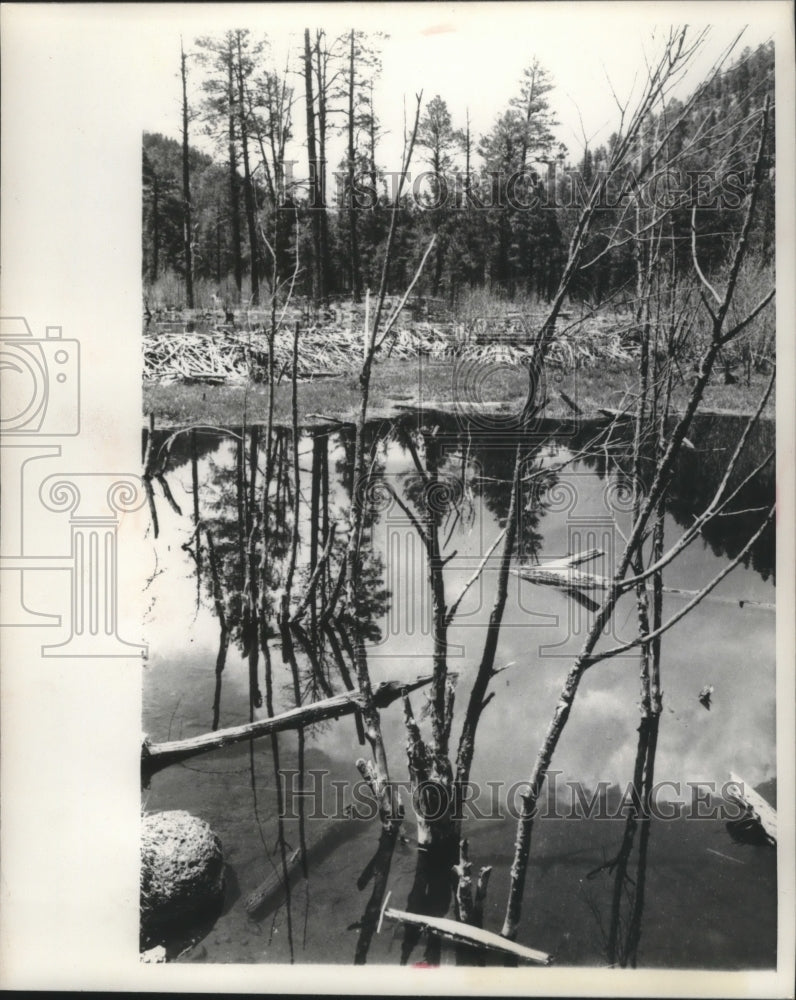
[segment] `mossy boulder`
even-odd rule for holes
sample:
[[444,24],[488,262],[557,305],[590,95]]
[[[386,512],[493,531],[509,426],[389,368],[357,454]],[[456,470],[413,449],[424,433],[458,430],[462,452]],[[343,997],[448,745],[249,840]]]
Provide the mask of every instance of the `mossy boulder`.
[[145,937],[168,933],[169,929],[180,930],[204,917],[222,902],[224,887],[224,868],[222,848],[219,838],[204,821],[183,810],[174,810],[145,815],[142,820],[141,857],[141,928]]

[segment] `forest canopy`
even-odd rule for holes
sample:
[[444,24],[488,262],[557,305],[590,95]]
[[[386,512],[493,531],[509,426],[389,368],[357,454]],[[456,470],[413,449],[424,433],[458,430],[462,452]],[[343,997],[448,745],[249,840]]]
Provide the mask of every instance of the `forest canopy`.
[[[337,37],[306,29],[295,67],[275,67],[267,42],[242,29],[199,39],[180,59],[183,81],[182,142],[152,132],[143,135],[143,278],[146,297],[168,288],[176,306],[207,305],[211,292],[233,305],[258,305],[289,278],[299,260],[294,292],[320,303],[339,296],[360,300],[364,289],[378,285],[398,175],[380,159],[381,124],[373,95],[384,37],[353,30]],[[472,133],[469,116],[454,122],[444,95],[423,95],[413,163],[401,196],[387,283],[391,294],[407,287],[433,235],[434,251],[416,291],[454,303],[464,289],[482,289],[508,299],[531,296],[549,300],[558,285],[579,212],[609,160],[617,135],[574,158],[559,138],[556,81],[536,56],[531,57],[507,106],[495,109],[494,124],[483,136]],[[771,42],[744,51],[711,74],[689,98],[662,101],[637,139],[634,163],[641,167],[660,136],[666,135],[666,169],[643,187],[643,196],[666,211],[680,266],[690,267],[692,213],[706,276],[722,267],[741,227],[743,192],[751,172],[756,134],[751,122],[773,90],[775,48]],[[617,239],[630,201],[641,191],[630,168],[613,176],[593,217],[582,266],[569,294],[596,304],[634,283],[633,241]],[[774,268],[774,133],[772,127],[748,260],[757,268]],[[201,82],[201,98],[189,104],[187,82]],[[301,164],[291,158],[298,147],[307,158]],[[345,153],[336,163],[330,151],[343,148]],[[199,139],[213,154],[197,149]]]

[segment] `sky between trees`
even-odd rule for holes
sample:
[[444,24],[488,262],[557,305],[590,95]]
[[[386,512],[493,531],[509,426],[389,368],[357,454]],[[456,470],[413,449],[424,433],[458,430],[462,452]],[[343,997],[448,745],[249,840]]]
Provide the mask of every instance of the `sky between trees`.
[[[619,113],[610,88],[623,100],[643,86],[646,60],[654,55],[656,22],[659,33],[683,11],[683,4],[439,4],[410,4],[213,6],[166,5],[164,10],[147,9],[135,26],[145,60],[138,99],[144,129],[179,139],[180,111],[179,51],[181,35],[187,53],[193,52],[196,37],[238,27],[250,28],[254,40],[268,35],[274,67],[287,65],[297,98],[302,96],[300,52],[305,27],[326,29],[328,38],[352,28],[389,34],[382,42],[382,70],[374,91],[374,106],[381,123],[380,159],[385,169],[400,169],[404,116],[413,114],[414,95],[423,89],[424,104],[438,94],[446,101],[456,127],[463,127],[468,108],[474,136],[488,132],[497,113],[516,94],[523,70],[535,55],[554,78],[555,89],[549,97],[560,123],[556,133],[574,161],[582,154],[584,131],[591,147],[605,142],[618,123]],[[741,29],[745,32],[736,50],[766,41],[772,35],[765,4],[755,4],[755,24],[747,25],[749,5],[688,4],[689,21],[695,24],[716,21],[703,52],[674,94],[681,97],[690,91]],[[299,108],[294,116],[295,137],[287,153],[297,161],[297,175],[306,170],[305,132]],[[201,68],[189,65],[189,102],[198,106],[201,99]],[[212,154],[212,144],[195,124],[190,144]],[[329,163],[336,164],[344,152],[344,139],[331,136]]]

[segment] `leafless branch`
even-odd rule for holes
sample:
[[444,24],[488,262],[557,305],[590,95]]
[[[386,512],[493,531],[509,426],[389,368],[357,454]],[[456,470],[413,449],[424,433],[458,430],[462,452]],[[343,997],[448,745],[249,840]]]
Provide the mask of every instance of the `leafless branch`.
[[705,599],[711,592],[745,557],[773,519],[776,508],[775,504],[770,507],[766,517],[758,529],[749,539],[738,555],[728,562],[716,576],[704,587],[698,592],[696,596],[659,628],[628,642],[604,651],[589,654],[586,660],[586,666],[589,667],[602,660],[614,657],[632,648],[642,645],[646,645],[667,631]]
[[465,584],[458,596],[447,612],[446,621],[448,625],[452,622],[464,597],[469,589],[479,578],[492,554],[507,532],[505,526],[498,534],[492,544],[484,555],[475,571]]
[[691,220],[691,240],[692,260],[695,271],[702,284],[711,294],[718,305],[721,305],[722,299],[705,276],[698,262],[697,245],[696,218],[696,205],[692,207]]

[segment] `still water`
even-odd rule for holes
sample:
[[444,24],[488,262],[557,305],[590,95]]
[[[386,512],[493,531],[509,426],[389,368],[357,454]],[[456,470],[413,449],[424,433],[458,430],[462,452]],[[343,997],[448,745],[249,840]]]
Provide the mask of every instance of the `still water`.
[[[682,807],[678,819],[653,816],[643,838],[635,837],[627,865],[614,865],[627,825],[614,807],[633,776],[639,733],[639,655],[634,651],[588,669],[554,758],[544,813],[536,823],[518,942],[552,953],[557,964],[766,969],[776,963],[776,851],[732,839],[722,815],[683,817],[696,800],[709,815],[731,770],[775,802],[775,729],[774,541],[772,532],[686,617],[664,636],[661,661],[663,702],[654,768],[661,815]],[[276,432],[268,461],[263,427],[155,434],[152,444],[174,504],[154,485],[157,538],[152,525],[142,543],[151,552],[142,728],[153,742],[183,738],[261,718],[343,691],[355,681],[345,626],[323,623],[320,601],[312,600],[288,655],[275,623],[268,640],[268,658],[250,655],[256,640],[249,613],[252,566],[265,582],[265,605],[273,622],[288,570],[295,489],[291,433]],[[317,818],[350,806],[360,777],[354,762],[370,750],[360,744],[354,715],[209,753],[156,773],[142,795],[145,810],[186,809],[208,822],[221,839],[227,864],[223,913],[168,944],[173,957],[198,962],[419,962],[429,958],[425,944],[388,920],[377,934],[371,916],[386,889],[397,909],[423,910],[423,859],[416,849],[412,806],[387,867],[369,865],[380,843],[378,820]],[[368,610],[368,663],[373,681],[410,681],[431,672],[431,606],[427,566],[415,525],[426,502],[435,504],[448,605],[473,576],[506,521],[514,452],[504,433],[430,414],[371,426],[369,513],[360,595]],[[494,695],[481,717],[472,772],[473,799],[464,824],[474,868],[492,866],[483,927],[499,932],[505,910],[519,801],[566,676],[594,612],[589,600],[512,575],[495,664]],[[631,512],[626,480],[629,430],[596,437],[595,428],[557,425],[526,444],[515,566],[529,565],[596,547],[603,554],[585,570],[607,576],[619,555]],[[299,436],[299,542],[293,594],[301,595],[334,524],[338,532],[314,593],[333,592],[347,531],[353,440],[348,428],[306,428]],[[773,475],[763,472],[732,501],[733,516],[717,517],[665,572],[666,588],[693,591],[709,582],[742,548],[773,497]],[[676,474],[664,525],[669,545],[710,501],[743,423],[727,417],[699,420]],[[451,744],[454,753],[494,597],[500,546],[463,599],[449,633],[448,665],[458,676]],[[254,919],[246,913],[245,897],[303,844],[307,863]],[[382,726],[393,779],[408,779],[401,702],[382,710]],[[614,646],[637,634],[635,599],[623,597],[603,644]],[[773,444],[773,426],[759,427],[733,482],[740,482]],[[258,527],[266,470],[271,474],[265,563]],[[421,471],[433,460],[438,482],[436,496],[424,501]],[[603,815],[573,815],[578,794],[604,804]],[[688,596],[665,594],[664,621],[684,606]],[[444,945],[433,960],[454,963],[455,950]],[[422,718],[424,689],[411,695],[416,717]],[[707,708],[698,698],[705,687],[713,687]]]

